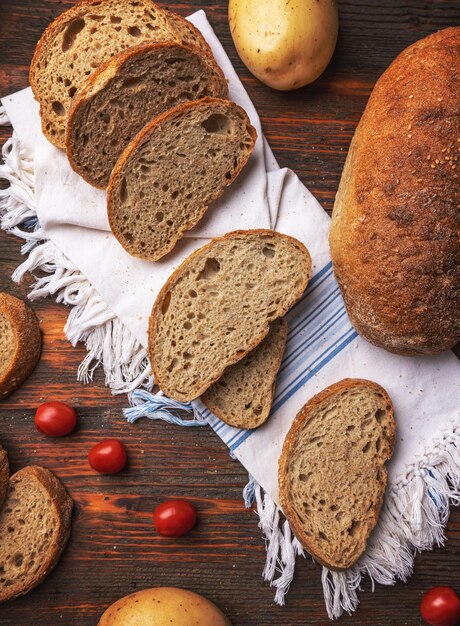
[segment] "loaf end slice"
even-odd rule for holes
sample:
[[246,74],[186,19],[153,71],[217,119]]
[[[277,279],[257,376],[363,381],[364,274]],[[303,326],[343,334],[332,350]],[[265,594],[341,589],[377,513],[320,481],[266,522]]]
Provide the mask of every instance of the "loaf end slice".
[[147,41],[177,41],[177,35],[165,12],[149,0],[83,0],[61,15],[48,26],[37,45],[30,69],[29,78],[34,95],[40,104],[40,112],[43,132],[50,142],[60,148],[65,148],[65,133],[66,121],[71,101],[76,92],[99,65],[123,50]]
[[41,351],[41,335],[38,320],[33,310],[21,300],[5,293],[0,293],[0,399],[4,398],[15,390],[33,371],[40,357]]
[[0,511],[4,501],[8,490],[9,478],[9,466],[7,453],[0,444]]
[[395,424],[392,402],[384,389],[375,383],[366,380],[346,379],[329,387],[311,399],[297,415],[286,437],[279,463],[279,479],[280,501],[284,512],[297,538],[311,555],[329,569],[340,570],[347,569],[356,563],[365,550],[370,533],[377,523],[387,481],[386,462],[392,457],[395,435]]
[[306,288],[311,272],[311,259],[305,245],[293,238],[271,230],[235,231],[213,240],[189,256],[165,283],[155,302],[149,322],[149,354],[155,381],[168,396],[180,401],[189,401],[201,395],[222,376],[226,368],[241,360],[265,338],[272,323],[284,316],[300,297]]
[[270,331],[263,341],[245,357],[225,370],[223,376],[208,388],[201,398],[204,403],[212,413],[228,424],[237,428],[254,429],[262,425],[269,416],[273,400],[276,377],[281,364],[286,342],[287,330],[287,322],[282,318],[271,325]]
[[11,477],[5,503],[0,515],[0,602],[9,600],[26,593],[41,582],[55,566],[66,544],[70,534],[73,502],[59,479],[50,471],[42,467],[28,466],[19,471]]
[[121,52],[99,67],[89,78],[82,89],[77,91],[71,104],[66,131],[66,148],[69,161],[75,171],[93,186],[103,188],[107,186],[113,167],[132,138],[153,118],[182,103],[208,96],[226,98],[228,94],[228,87],[223,73],[211,57],[203,55],[199,50],[171,42],[142,44]]
[[111,175],[107,192],[108,218],[113,234],[129,254],[146,260],[157,261],[172,250],[178,240],[202,218],[211,202],[217,199],[242,170],[254,148],[256,133],[245,111],[233,102],[215,98],[205,98],[180,105],[153,120],[132,140],[120,157]]

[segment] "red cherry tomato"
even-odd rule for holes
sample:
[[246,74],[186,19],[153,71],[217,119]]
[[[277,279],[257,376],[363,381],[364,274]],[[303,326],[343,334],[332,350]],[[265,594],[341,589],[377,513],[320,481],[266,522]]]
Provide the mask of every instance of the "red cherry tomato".
[[77,422],[77,415],[75,410],[70,406],[62,402],[56,401],[44,403],[37,408],[35,416],[35,426],[40,432],[48,436],[57,437],[65,436],[74,430]]
[[160,535],[172,537],[178,537],[183,535],[190,531],[195,526],[197,519],[197,515],[196,510],[193,505],[186,501],[180,500],[169,500],[157,506],[154,512],[154,526]]
[[420,605],[420,612],[423,619],[432,626],[454,626],[460,622],[460,599],[452,587],[440,587],[431,588],[424,596]]
[[107,439],[92,447],[88,455],[89,464],[97,472],[105,474],[113,474],[122,470],[125,466],[127,462],[127,456],[126,449],[123,443],[116,439]]

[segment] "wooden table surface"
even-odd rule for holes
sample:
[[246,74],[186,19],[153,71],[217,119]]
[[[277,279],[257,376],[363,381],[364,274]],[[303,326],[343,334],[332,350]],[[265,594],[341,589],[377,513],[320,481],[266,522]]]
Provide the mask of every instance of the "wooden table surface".
[[[299,559],[296,576],[284,609],[273,604],[273,591],[260,578],[265,558],[264,544],[254,511],[245,509],[240,494],[248,476],[239,463],[231,460],[224,445],[209,428],[186,429],[143,420],[131,426],[125,422],[121,410],[126,404],[126,397],[112,397],[99,372],[93,385],[76,383],[77,366],[86,353],[83,347],[72,348],[62,333],[68,310],[48,299],[33,304],[40,319],[44,336],[44,351],[38,368],[23,386],[0,404],[0,440],[8,451],[13,472],[30,463],[47,465],[62,478],[76,502],[72,538],[59,564],[43,584],[24,597],[0,607],[0,626],[56,626],[60,624],[95,626],[101,613],[111,602],[135,590],[158,585],[182,586],[206,595],[225,611],[235,626],[293,625],[326,625],[328,621],[323,602],[319,567],[310,560]],[[253,78],[239,60],[230,37],[224,0],[210,0],[205,4],[193,0],[168,4],[184,15],[203,7],[261,116],[265,133],[281,166],[290,166],[330,212],[351,137],[376,79],[403,48],[427,34],[447,26],[460,24],[459,0],[341,0],[340,5],[340,34],[337,49],[330,67],[314,85],[289,94],[272,91]],[[434,585],[456,585],[460,592],[460,511],[454,508],[447,529],[447,546],[416,557],[415,573],[407,584],[399,583],[393,588],[377,586],[374,593],[366,581],[357,613],[342,618],[340,623],[367,626],[414,626],[421,623],[417,607],[424,591]],[[28,86],[28,67],[37,40],[49,22],[74,3],[70,0],[0,0],[0,96]],[[197,505],[200,523],[190,535],[173,541],[158,537],[152,526],[152,511],[156,504],[169,497],[185,497]],[[79,430],[69,438],[51,440],[37,433],[33,424],[34,407],[46,400],[66,400],[79,410]],[[127,444],[130,460],[128,470],[118,475],[105,477],[92,473],[85,459],[90,446],[108,436],[120,437]],[[0,233],[0,289],[25,298],[31,279],[18,286],[10,282],[11,273],[21,260],[19,239]],[[10,130],[0,129],[2,144]]]

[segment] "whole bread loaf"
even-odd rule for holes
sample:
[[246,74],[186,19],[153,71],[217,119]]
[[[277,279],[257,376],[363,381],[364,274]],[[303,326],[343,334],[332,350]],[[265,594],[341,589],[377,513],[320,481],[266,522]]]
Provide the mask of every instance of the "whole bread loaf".
[[200,398],[212,413],[228,424],[236,428],[252,429],[257,428],[265,422],[269,416],[274,396],[276,377],[280,367],[286,343],[287,331],[287,324],[283,317],[271,325],[270,332],[260,344],[245,357],[233,365],[227,368],[221,378],[211,385]]
[[286,437],[279,463],[279,479],[280,501],[284,512],[297,538],[314,558],[330,569],[340,570],[350,568],[364,552],[370,534],[377,522],[387,482],[386,462],[392,457],[395,435],[395,425],[392,402],[384,389],[371,381],[356,379],[345,379],[329,387],[312,398],[297,415]]
[[58,147],[65,148],[65,132],[67,116],[71,101],[76,92],[99,65],[121,51],[147,41],[172,41],[198,46],[207,54],[211,54],[207,45],[198,30],[178,15],[172,15],[149,0],[84,0],[62,14],[48,26],[37,45],[30,69],[29,78],[34,95],[40,104],[42,131],[49,141]]
[[36,466],[29,466],[20,470],[10,478],[8,491],[3,508],[0,513],[0,602],[12,599],[29,591],[43,580],[55,566],[59,559],[70,535],[73,502],[59,479],[48,469]]
[[73,99],[67,120],[66,141],[67,155],[72,168],[88,182],[94,186],[103,188],[107,186],[112,169],[130,140],[153,118],[184,102],[208,96],[222,98],[228,97],[227,82],[219,67],[211,57],[203,54],[196,48],[187,47],[173,42],[161,43],[156,42],[139,45],[121,52],[99,67],[88,79],[82,89],[77,91]]
[[11,393],[31,374],[39,360],[41,352],[41,335],[38,320],[33,310],[21,300],[5,293],[0,293],[0,400]]
[[352,324],[367,340],[392,352],[409,355],[438,353],[453,347],[460,338],[460,183],[459,179],[460,103],[459,71],[460,63],[460,27],[442,30],[419,41],[402,52],[377,82],[353,139],[342,176],[333,212],[330,245],[335,274],[339,283]]
[[119,158],[111,174],[107,191],[107,207],[110,226],[114,235],[128,253],[146,260],[157,261],[173,249],[177,241],[202,218],[211,202],[219,197],[238,175],[246,163],[254,148],[256,133],[243,109],[231,101],[206,97],[199,100],[184,103],[154,118],[133,138]]
[[227,368],[243,358],[260,343],[269,332],[270,325],[285,314],[301,296],[309,280],[311,269],[311,259],[307,250],[297,239],[269,230],[235,231],[213,240],[189,256],[165,283],[155,302],[149,322],[149,354],[155,381],[168,396],[180,401],[189,401],[198,397],[214,382],[219,379]]

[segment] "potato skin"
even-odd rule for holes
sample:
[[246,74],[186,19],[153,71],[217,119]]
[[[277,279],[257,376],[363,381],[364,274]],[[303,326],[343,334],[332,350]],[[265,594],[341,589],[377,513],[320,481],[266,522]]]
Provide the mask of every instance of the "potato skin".
[[338,10],[336,0],[229,0],[229,19],[231,33],[239,55],[252,74],[268,86],[280,90],[289,90],[299,88],[316,80],[328,65],[335,48],[338,30]]
[[97,626],[160,626],[209,626],[231,626],[231,622],[224,615],[214,604],[202,596],[187,590],[170,587],[159,587],[144,590],[125,596],[110,606],[104,613]]

